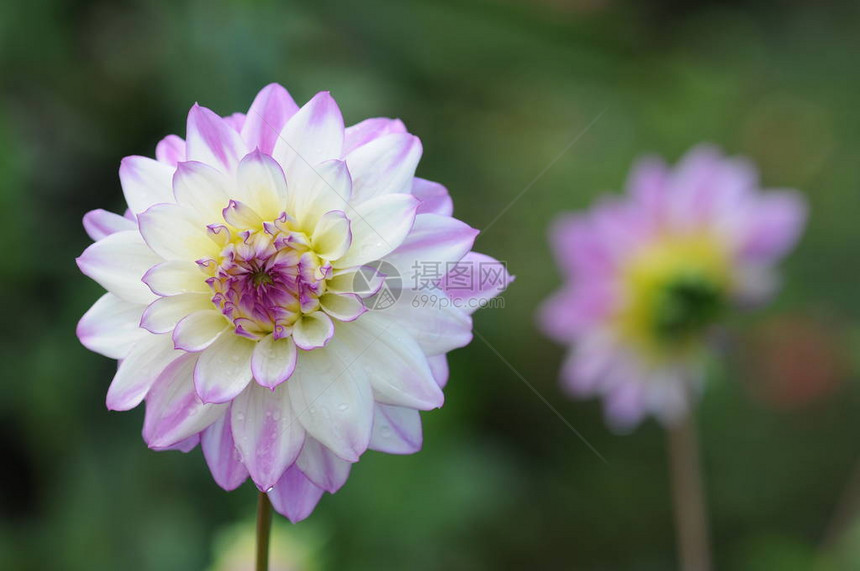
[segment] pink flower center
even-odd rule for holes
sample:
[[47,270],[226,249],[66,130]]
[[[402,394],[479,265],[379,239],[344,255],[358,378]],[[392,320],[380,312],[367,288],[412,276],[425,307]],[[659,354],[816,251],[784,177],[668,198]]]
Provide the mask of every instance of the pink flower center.
[[311,313],[319,308],[319,296],[325,292],[326,280],[331,275],[331,266],[323,262],[311,249],[306,234],[291,228],[291,219],[284,213],[275,221],[263,223],[261,228],[238,231],[223,225],[209,226],[210,234],[224,244],[218,258],[197,261],[211,276],[206,281],[212,292],[212,302],[233,324],[237,333],[255,340],[272,332],[277,339],[289,336],[295,323],[303,313]]

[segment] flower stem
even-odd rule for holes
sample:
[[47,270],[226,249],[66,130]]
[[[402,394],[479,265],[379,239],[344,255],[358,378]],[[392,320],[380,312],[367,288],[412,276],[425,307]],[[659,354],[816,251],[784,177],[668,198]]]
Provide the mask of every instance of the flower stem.
[[272,506],[267,494],[259,491],[257,511],[257,523],[256,530],[257,540],[256,544],[257,548],[256,553],[256,571],[268,571],[269,567],[269,544],[272,516]]
[[711,567],[708,524],[704,497],[697,436],[692,412],[676,426],[668,428],[668,443],[675,519],[680,567],[683,571],[709,571]]

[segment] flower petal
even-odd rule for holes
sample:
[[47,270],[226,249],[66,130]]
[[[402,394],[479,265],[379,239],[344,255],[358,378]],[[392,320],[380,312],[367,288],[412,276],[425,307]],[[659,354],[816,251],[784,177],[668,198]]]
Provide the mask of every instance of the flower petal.
[[179,321],[191,314],[206,310],[212,310],[213,305],[209,297],[205,294],[189,293],[159,298],[147,307],[139,319],[139,326],[152,333],[166,333],[172,331]]
[[422,274],[427,264],[440,268],[442,272],[446,272],[470,251],[478,234],[477,230],[456,219],[434,214],[422,214],[415,217],[414,226],[400,246],[393,252],[385,257],[385,261],[395,266],[406,283],[420,283],[428,277]]
[[324,492],[321,488],[313,484],[294,464],[287,470],[273,489],[267,493],[275,510],[289,519],[292,523],[296,523],[308,517],[317,505]]
[[149,247],[163,258],[192,261],[203,258],[215,258],[220,250],[217,244],[210,238],[205,224],[196,218],[194,211],[176,204],[156,204],[139,215],[140,232]]
[[384,310],[386,319],[390,319],[404,329],[418,342],[425,354],[429,356],[442,354],[469,344],[472,338],[472,319],[467,313],[457,308],[444,292],[437,288],[429,287],[423,291],[404,290],[395,304]]
[[195,355],[186,355],[174,361],[163,371],[152,387],[146,398],[146,410],[143,429],[143,436],[150,448],[158,450],[170,447],[187,438],[202,431],[224,414],[227,405],[204,404],[195,393],[192,375],[196,360]]
[[795,191],[771,191],[757,198],[755,206],[752,210],[748,224],[749,230],[744,237],[744,242],[741,247],[741,255],[749,259],[769,261],[785,255],[796,243],[801,233],[807,217],[807,208],[804,199]]
[[194,383],[198,394],[204,402],[215,403],[226,402],[236,397],[252,380],[251,359],[254,347],[254,342],[246,338],[234,334],[228,331],[222,335],[199,356],[194,372]]
[[326,213],[332,211],[345,211],[349,213],[354,212],[349,203],[352,195],[352,182],[350,174],[345,162],[338,160],[330,160],[314,165],[314,171],[304,178],[298,178],[294,176],[288,178],[289,186],[299,191],[291,193],[289,198],[291,211],[294,212],[302,229],[308,233],[312,233],[321,217]]
[[198,299],[204,308],[184,316],[176,325],[172,335],[175,348],[190,352],[199,352],[210,346],[222,332],[228,331],[229,323],[222,313],[213,307],[211,302],[204,303]]
[[321,217],[314,230],[311,240],[314,251],[322,258],[326,260],[335,260],[343,256],[349,248],[351,243],[350,220],[343,211],[329,211]]
[[378,118],[370,118],[345,129],[343,156],[347,155],[357,148],[370,142],[380,137],[394,133],[406,133],[406,128],[400,119]]
[[277,339],[271,334],[262,338],[255,347],[251,363],[253,375],[258,384],[269,389],[273,389],[288,379],[292,374],[295,368],[297,359],[297,349],[292,337]]
[[189,112],[187,122],[187,160],[198,161],[218,168],[228,174],[233,171],[241,158],[247,154],[247,149],[238,132],[234,129],[222,118],[210,110],[195,104]]
[[351,353],[357,356],[353,367],[364,367],[373,388],[375,400],[380,403],[426,410],[440,407],[444,401],[444,396],[434,378],[426,357],[417,342],[403,329],[377,312],[370,312],[357,321],[338,330],[338,338],[349,345]]
[[176,443],[170,446],[162,447],[158,448],[159,451],[166,451],[175,450],[183,453],[187,453],[193,450],[200,442],[200,434],[199,433],[191,435],[187,438]]
[[362,265],[382,258],[399,247],[406,238],[413,226],[418,200],[408,194],[388,194],[362,203],[348,213],[351,221],[352,243],[348,252],[333,264],[338,268],[344,268]]
[[411,454],[420,450],[423,442],[422,426],[420,414],[416,409],[377,404],[374,410],[374,424],[369,449],[392,454]]
[[175,167],[178,163],[186,160],[186,145],[184,140],[178,136],[171,134],[162,139],[156,146],[155,154],[158,161],[169,165]]
[[445,216],[451,216],[453,212],[453,202],[446,188],[441,184],[416,177],[413,179],[411,192],[420,202],[417,213],[420,214],[430,213]]
[[286,386],[289,390],[293,409],[307,432],[344,460],[354,462],[366,450],[370,437],[372,422],[373,397],[367,377],[362,367],[354,366],[356,356],[339,342],[324,348],[301,353],[296,371]]
[[167,296],[186,293],[210,293],[211,291],[205,281],[206,277],[200,270],[196,263],[183,260],[170,260],[158,264],[152,267],[143,275],[142,280],[156,295]]
[[328,92],[321,92],[316,95],[288,120],[275,143],[272,155],[283,168],[291,184],[295,175],[305,177],[313,173],[313,166],[327,160],[340,158],[343,144],[344,130],[343,120],[340,110],[334,100]]
[[248,111],[246,119],[240,131],[242,137],[249,149],[257,148],[264,153],[271,154],[278,139],[279,134],[288,120],[300,109],[285,88],[278,84],[273,83],[266,86],[258,93]]
[[141,402],[164,369],[175,360],[184,355],[183,352],[175,350],[169,335],[155,335],[151,334],[146,336],[134,345],[126,358],[122,360],[107,392],[106,403],[108,410],[129,410],[135,407]]
[[334,333],[334,326],[330,318],[324,313],[320,311],[316,311],[313,313],[304,315],[295,323],[292,335],[295,343],[299,348],[308,351],[325,346],[332,337]]
[[489,300],[501,294],[515,279],[508,272],[505,264],[486,255],[475,252],[468,252],[458,263],[445,265],[448,272],[438,286],[452,299],[459,308],[470,314],[487,304]]
[[127,302],[110,293],[106,293],[87,311],[78,323],[76,333],[82,344],[88,349],[114,359],[124,359],[137,341],[139,341],[148,334],[139,325],[143,306]]
[[428,357],[428,364],[429,364],[435,380],[440,387],[444,389],[447,384],[449,377],[449,368],[446,355],[444,354]]
[[321,308],[329,315],[341,321],[348,322],[353,321],[367,311],[366,307],[359,296],[354,294],[344,294],[326,293],[319,298]]
[[117,214],[100,209],[96,209],[86,213],[83,218],[83,225],[87,233],[95,242],[107,236],[120,231],[136,230],[137,226],[133,220]]
[[239,165],[237,174],[238,186],[234,198],[248,205],[265,220],[274,220],[287,209],[288,201],[287,185],[283,172],[277,162],[269,156],[257,150],[244,157]]
[[201,433],[201,447],[208,466],[216,483],[227,491],[231,491],[239,487],[248,477],[248,471],[241,461],[241,455],[236,447],[233,439],[231,421],[231,405],[229,405],[225,412],[212,424]]
[[138,156],[130,156],[124,158],[121,162],[119,173],[120,180],[124,196],[130,210],[135,214],[142,212],[154,204],[173,202],[172,181],[174,170],[171,166],[146,157]]
[[407,193],[411,191],[413,177],[422,153],[422,147],[418,138],[408,133],[397,133],[378,138],[360,147],[345,157],[352,176],[354,199],[359,202],[393,193]]
[[188,208],[197,213],[200,220],[204,225],[219,222],[221,218],[221,212],[229,200],[229,194],[231,182],[227,176],[217,169],[201,162],[187,161],[179,164],[173,179],[173,192],[177,203]]
[[344,485],[349,475],[352,463],[345,461],[334,454],[327,448],[313,438],[307,437],[296,464],[309,479],[316,485],[330,493],[334,493]]
[[265,491],[276,484],[284,472],[296,459],[305,440],[305,430],[293,413],[287,388],[283,386],[273,391],[265,389],[252,382],[233,402],[231,417],[232,430],[236,445],[251,476],[258,488]]
[[76,261],[80,270],[110,292],[129,302],[141,304],[146,304],[152,301],[154,296],[141,278],[148,269],[162,261],[159,257],[155,255],[145,243],[137,231],[122,231],[110,235],[89,246]]

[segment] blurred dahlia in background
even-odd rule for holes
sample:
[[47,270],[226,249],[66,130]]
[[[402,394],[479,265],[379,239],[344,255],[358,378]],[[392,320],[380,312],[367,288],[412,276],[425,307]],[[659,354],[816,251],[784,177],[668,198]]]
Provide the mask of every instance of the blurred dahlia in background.
[[701,146],[690,151],[673,170],[656,158],[643,159],[632,169],[625,198],[606,198],[588,213],[563,215],[552,228],[551,241],[566,282],[561,290],[544,303],[539,313],[540,327],[552,338],[571,347],[561,373],[566,388],[576,397],[601,396],[604,400],[607,422],[617,430],[631,430],[648,414],[669,425],[683,418],[702,385],[710,335],[728,311],[766,300],[778,285],[774,265],[794,246],[804,226],[807,206],[797,192],[786,190],[760,192],[755,168],[744,159],[726,158],[716,148]]
[[[77,333],[85,347],[121,362],[107,394],[107,408],[126,411],[146,401],[143,437],[153,450],[190,450],[200,444],[215,481],[229,491],[250,477],[280,513],[295,521],[308,517],[325,490],[333,493],[344,484],[352,466],[368,448],[401,455],[416,452],[423,444],[419,411],[441,407],[448,374],[446,353],[471,342],[471,312],[504,289],[511,279],[500,262],[470,251],[478,231],[452,217],[452,203],[444,186],[413,176],[423,148],[399,120],[376,118],[345,128],[339,107],[327,92],[319,93],[300,109],[283,87],[272,83],[259,93],[247,113],[222,117],[196,104],[188,114],[186,140],[171,134],[158,143],[155,159],[132,155],[121,162],[120,179],[129,210],[122,216],[99,210],[86,214],[83,224],[95,242],[78,259],[79,268],[109,291],[81,319]],[[492,279],[474,279],[465,287],[451,287],[447,272],[479,271],[493,265]],[[429,263],[445,270],[437,276],[418,275]]]

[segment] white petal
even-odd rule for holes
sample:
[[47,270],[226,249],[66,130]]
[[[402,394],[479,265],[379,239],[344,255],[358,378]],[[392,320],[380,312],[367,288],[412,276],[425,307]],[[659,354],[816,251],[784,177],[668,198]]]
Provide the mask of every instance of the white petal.
[[347,155],[359,147],[383,136],[394,133],[406,133],[406,126],[399,119],[379,118],[370,118],[345,129],[345,136],[343,154]]
[[296,462],[297,465],[312,482],[330,493],[334,493],[343,486],[348,477],[352,464],[340,458],[313,438],[308,437]]
[[258,229],[262,227],[264,221],[260,215],[252,208],[246,204],[235,200],[230,200],[227,206],[222,211],[224,220],[229,224],[239,229]]
[[273,389],[288,379],[292,374],[295,368],[297,359],[297,349],[292,337],[276,339],[270,334],[259,341],[254,350],[251,364],[254,377],[258,384],[266,388]]
[[372,424],[373,396],[364,370],[360,367],[351,366],[356,358],[344,347],[335,345],[300,354],[297,368],[289,382],[285,385],[289,390],[293,409],[307,432],[343,459],[352,462],[356,461],[366,448],[369,441]]
[[247,154],[247,149],[238,132],[229,125],[219,116],[210,110],[195,104],[189,112],[187,122],[187,156],[188,160],[201,162],[218,168],[228,174],[233,171],[241,158]]
[[108,391],[106,400],[107,408],[111,410],[129,410],[138,405],[146,395],[155,381],[161,373],[169,364],[185,354],[175,349],[169,335],[157,335],[149,334],[136,344],[125,359],[121,361]]
[[294,174],[305,173],[299,176],[307,176],[313,172],[313,166],[327,160],[340,158],[343,144],[344,128],[342,115],[336,103],[328,92],[321,92],[316,95],[288,120],[275,145],[272,155],[283,168],[291,184]]
[[421,449],[423,438],[420,414],[416,409],[377,404],[374,411],[374,419],[373,430],[369,448],[378,451],[393,454],[412,454]]
[[177,202],[197,213],[200,220],[204,225],[216,223],[221,220],[221,211],[227,205],[231,184],[230,179],[219,170],[203,163],[190,161],[180,163],[173,178],[173,191]]
[[397,302],[390,307],[379,312],[385,312],[385,318],[393,321],[406,330],[419,344],[427,356],[443,354],[469,344],[472,339],[472,320],[470,315],[454,306],[445,293],[437,288],[429,288],[423,291],[403,290]]
[[143,211],[155,204],[173,202],[172,181],[174,169],[167,165],[146,157],[138,156],[131,156],[123,158],[119,171],[119,175],[124,195],[130,210],[135,214]]
[[316,312],[304,315],[295,323],[292,335],[296,345],[306,351],[325,346],[332,337],[334,333],[334,326],[330,318],[324,312],[316,311]]
[[228,331],[222,335],[200,355],[194,373],[194,383],[198,394],[204,402],[226,402],[236,397],[252,380],[251,359],[254,347],[254,342],[246,338],[234,334]]
[[146,398],[146,411],[143,430],[143,436],[149,447],[158,450],[172,447],[184,440],[204,430],[225,413],[226,405],[203,404],[195,393],[192,378],[196,357],[192,355],[186,355],[171,363],[159,376]]
[[142,277],[142,281],[155,293],[162,296],[166,296],[187,293],[212,293],[206,282],[206,275],[202,272],[197,264],[191,261],[179,260],[170,260],[158,264],[149,269]]
[[139,326],[153,333],[166,333],[172,331],[179,321],[193,313],[205,310],[211,310],[213,305],[209,297],[205,294],[191,293],[159,298],[146,308],[139,321]]
[[352,182],[350,174],[345,162],[338,160],[330,160],[314,165],[313,171],[301,171],[292,175],[288,179],[289,186],[292,191],[289,198],[291,211],[295,214],[301,229],[311,234],[320,218],[326,213],[332,211],[344,211],[349,215],[353,210],[350,204],[352,193]]
[[338,268],[354,267],[382,258],[399,247],[409,233],[415,220],[415,214],[418,204],[418,200],[408,194],[389,194],[362,203],[347,213],[351,219],[352,243],[347,254],[335,262],[334,266]]
[[418,138],[407,133],[397,133],[380,137],[360,147],[348,155],[346,159],[353,181],[354,199],[359,202],[392,193],[410,193],[413,177],[422,153],[422,147]]
[[144,306],[127,302],[107,292],[87,311],[78,323],[76,333],[82,344],[90,350],[115,359],[124,359],[135,343],[148,334],[140,328],[140,320]]
[[382,316],[380,312],[370,312],[357,321],[339,328],[337,334],[338,339],[349,345],[352,353],[358,357],[354,367],[359,366],[364,368],[372,385],[376,401],[385,404],[428,410],[440,407],[444,401],[444,396],[434,378],[426,357],[417,342],[402,328]]
[[137,226],[135,221],[120,215],[100,209],[96,209],[86,213],[83,218],[83,224],[86,232],[95,242],[111,234],[122,231],[136,230]]
[[152,207],[139,215],[140,231],[147,244],[155,252],[164,258],[191,261],[206,258],[215,258],[219,253],[220,248],[209,236],[205,223],[196,218],[194,211],[179,205],[169,204],[159,204]]
[[366,309],[360,297],[354,294],[344,294],[326,293],[319,298],[321,308],[329,315],[339,320],[348,322],[356,319],[364,313]]
[[112,234],[89,246],[77,260],[78,266],[83,273],[97,282],[108,291],[129,302],[143,304],[151,302],[155,297],[141,279],[145,272],[163,260],[153,253],[136,231],[125,231]]
[[231,422],[235,443],[252,478],[259,489],[265,491],[275,485],[287,467],[295,461],[305,440],[305,430],[293,413],[287,388],[283,386],[273,391],[251,383],[234,401],[232,407]]
[[286,210],[288,203],[288,196],[287,185],[283,172],[277,162],[269,156],[263,154],[258,150],[249,154],[240,162],[237,175],[237,189],[233,197],[249,206],[265,220],[273,220]]
[[326,260],[334,260],[343,256],[350,247],[351,241],[350,222],[345,213],[341,211],[329,211],[321,217],[314,230],[311,240],[314,251],[322,258]]
[[176,348],[191,352],[201,351],[210,346],[221,333],[227,331],[229,327],[229,323],[225,316],[210,303],[204,304],[204,308],[189,314],[178,321],[173,332],[172,338]]
[[445,273],[470,251],[478,234],[477,230],[454,218],[433,214],[416,215],[414,226],[402,244],[393,252],[385,257],[385,261],[395,266],[406,284],[420,283],[423,277],[421,273],[428,263]]

